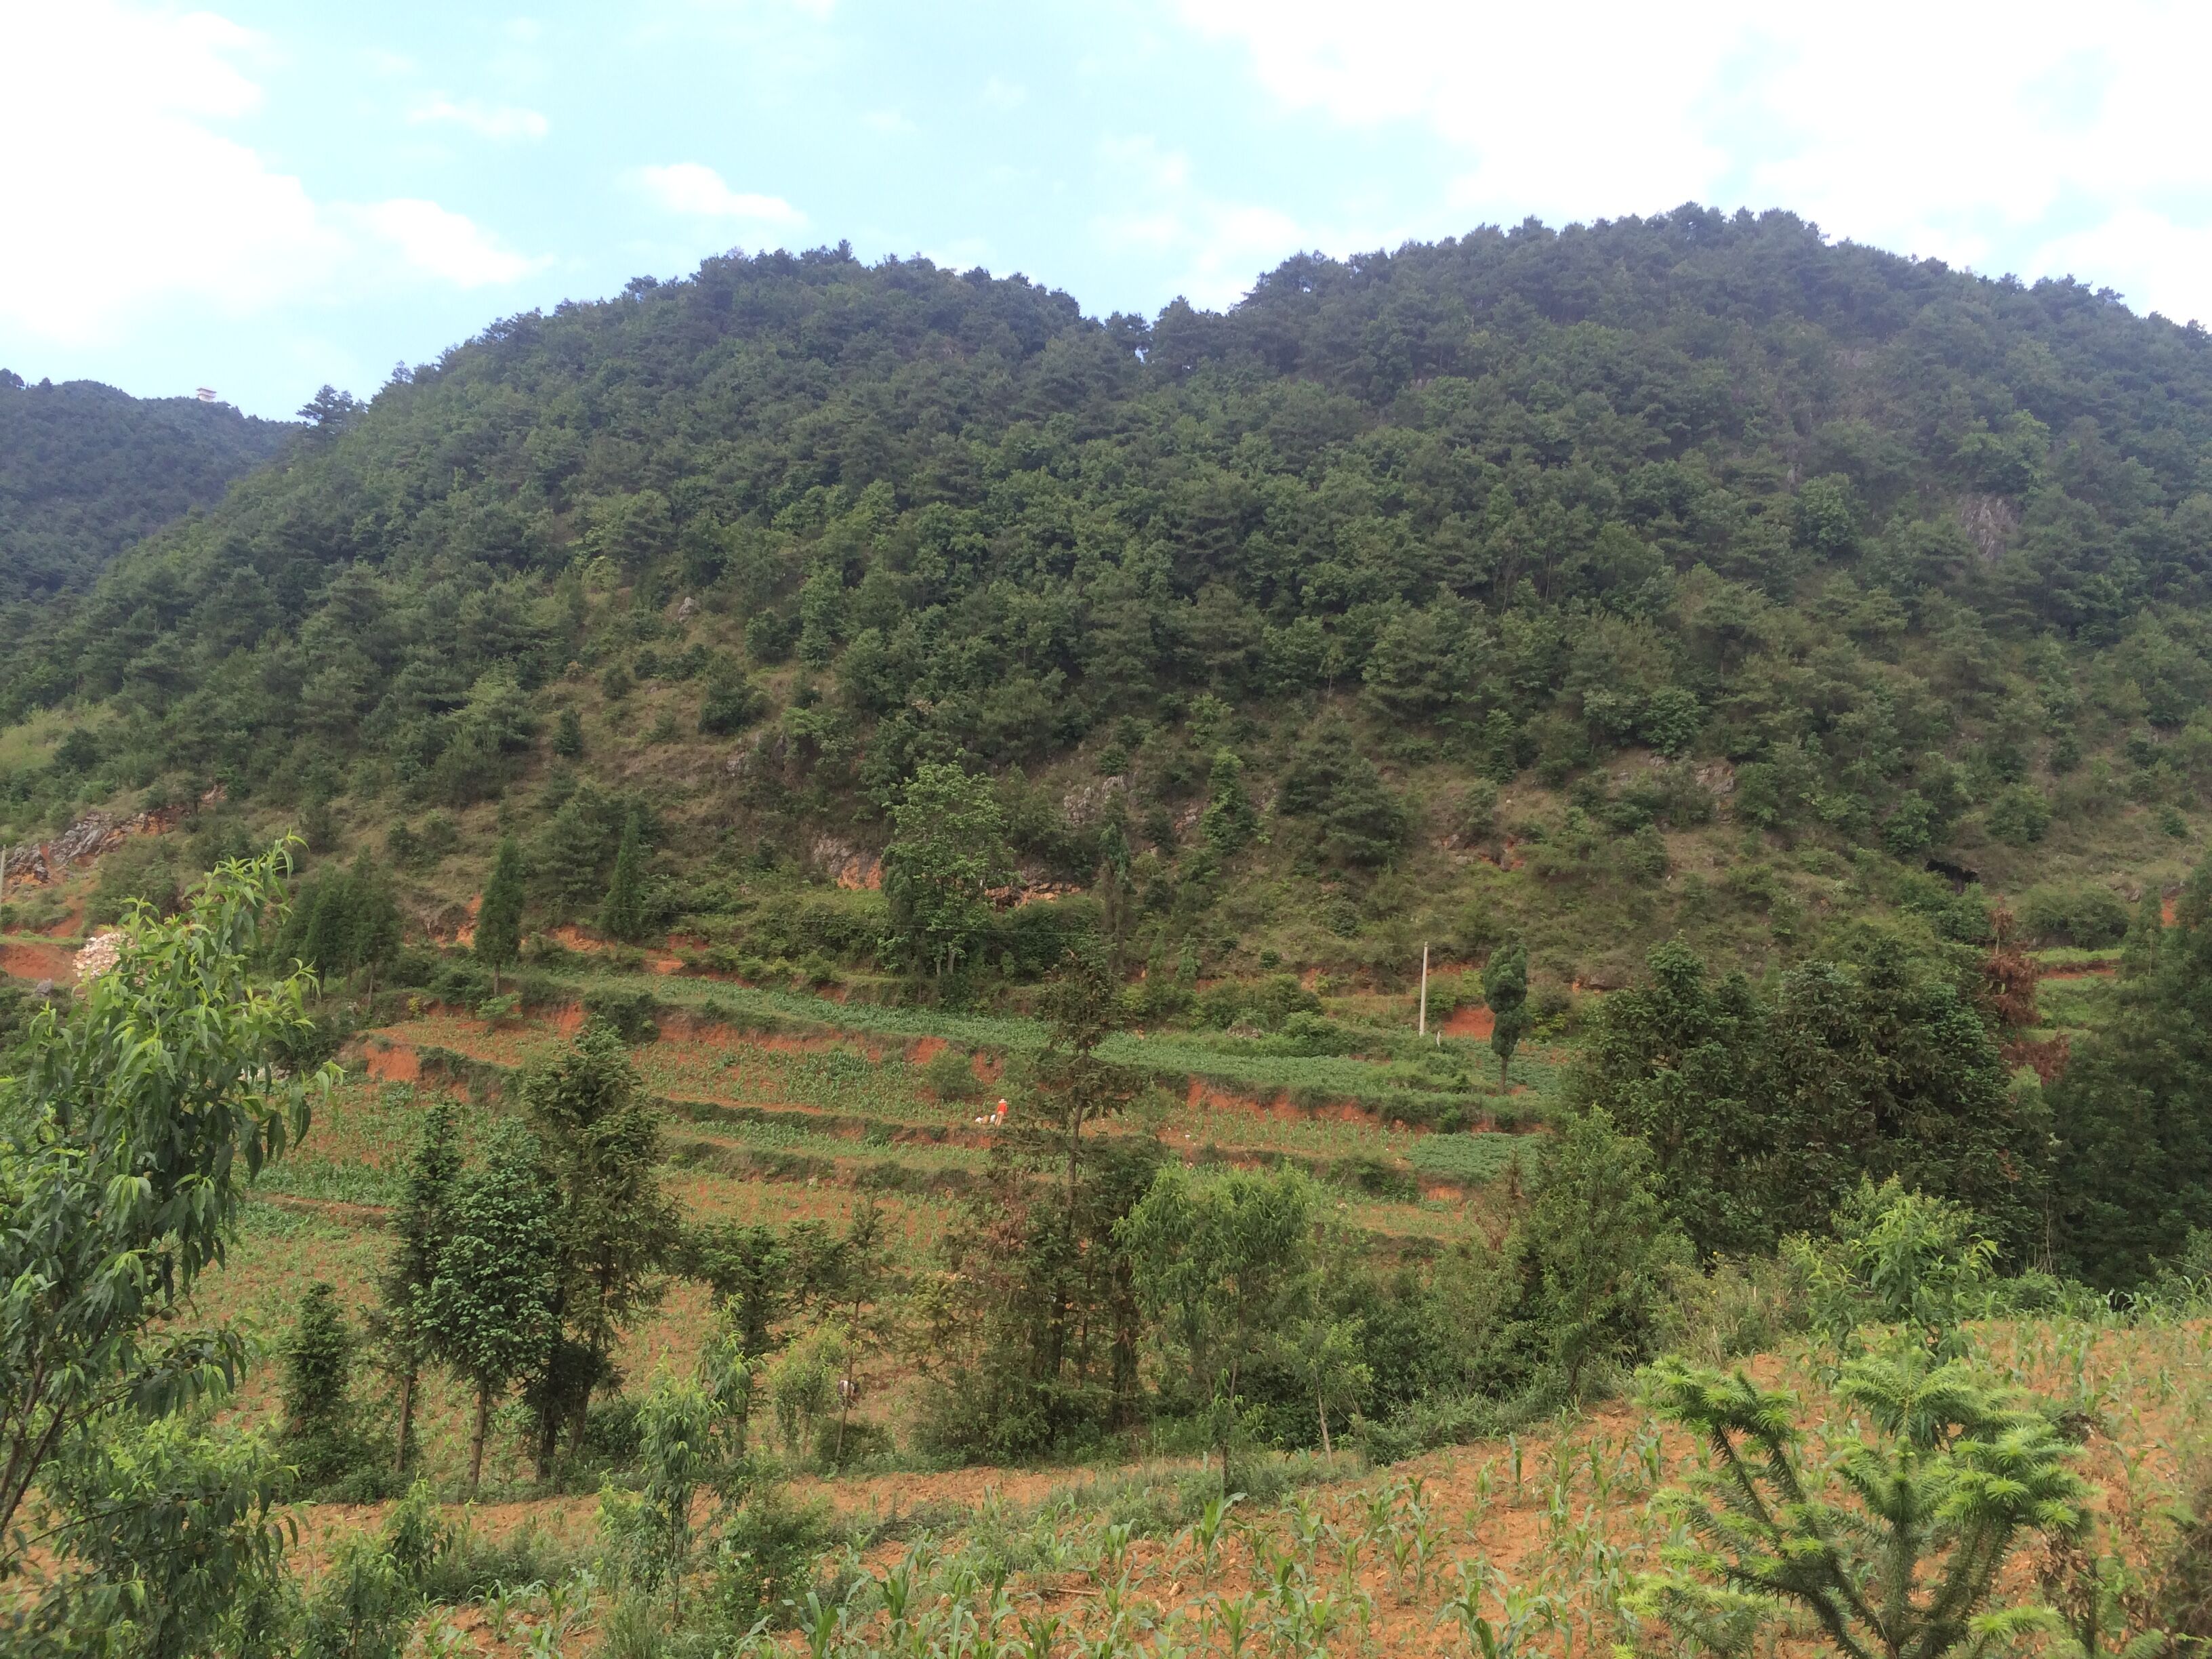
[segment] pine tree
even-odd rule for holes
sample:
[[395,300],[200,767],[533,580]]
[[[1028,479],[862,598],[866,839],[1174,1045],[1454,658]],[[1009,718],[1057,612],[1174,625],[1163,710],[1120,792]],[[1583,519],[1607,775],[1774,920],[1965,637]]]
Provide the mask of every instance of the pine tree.
[[562,803],[537,836],[532,863],[540,892],[561,920],[572,921],[590,914],[592,903],[603,892],[610,836],[580,792],[579,797]]
[[310,1487],[325,1486],[343,1474],[356,1446],[349,1395],[356,1342],[330,1283],[318,1280],[302,1296],[294,1328],[283,1346],[283,1439],[297,1461],[301,1479]]
[[371,1323],[398,1384],[398,1431],[394,1471],[404,1474],[411,1432],[416,1382],[422,1364],[431,1356],[430,1334],[421,1320],[420,1308],[453,1227],[453,1206],[461,1170],[457,1109],[451,1101],[441,1099],[428,1109],[404,1169],[400,1201],[392,1223],[398,1243],[379,1282],[381,1307]]
[[564,708],[559,715],[551,744],[553,752],[562,758],[572,759],[579,757],[583,750],[583,737],[580,716],[574,708]]
[[500,969],[514,961],[519,954],[524,892],[524,876],[521,848],[511,835],[499,842],[493,872],[483,896],[477,921],[473,948],[475,957],[492,969],[494,994],[498,993]]
[[1231,856],[1249,843],[1257,831],[1257,815],[1243,784],[1242,763],[1234,753],[1224,748],[1216,751],[1209,777],[1209,801],[1201,817],[1201,831],[1209,846],[1223,859]]
[[1082,1130],[1085,1121],[1121,1112],[1139,1092],[1142,1079],[1129,1070],[1097,1058],[1098,1045],[1125,1023],[1117,988],[1100,956],[1072,950],[1045,989],[1039,1009],[1047,1026],[1047,1045],[1038,1061],[1038,1080],[1044,1093],[1057,1106],[1066,1130],[1066,1194],[1071,1211],[1074,1200]]
[[390,881],[365,846],[357,856],[349,878],[353,892],[354,946],[356,965],[368,969],[368,994],[374,999],[377,972],[397,959],[403,940],[403,921],[398,902]]
[[305,884],[294,905],[292,949],[298,958],[327,981],[337,979],[351,970],[357,953],[355,896],[351,881],[342,872],[327,871]]
[[1501,1086],[1510,1080],[1510,1060],[1527,1028],[1528,961],[1525,947],[1516,943],[1498,948],[1486,968],[1484,984],[1485,1000],[1495,1019],[1490,1043],[1499,1059]]
[[472,1497],[478,1487],[492,1406],[511,1384],[541,1363],[554,1337],[556,1240],[535,1139],[512,1121],[501,1124],[485,1153],[483,1166],[459,1182],[451,1208],[451,1231],[438,1254],[434,1275],[416,1299],[416,1316],[432,1353],[476,1390],[476,1410],[471,1441],[470,1487]]
[[2203,1103],[2212,1097],[2212,1010],[2204,988],[2212,982],[2212,860],[2194,871],[2175,903],[2172,926],[2164,925],[2158,890],[2148,890],[2123,955],[2112,1013],[2105,1024],[2075,1042],[2067,1069],[2048,1091],[2052,1123],[2060,1147],[2054,1162],[2059,1255],[2067,1269],[2100,1285],[2125,1286],[2154,1273],[2160,1261],[2174,1261],[2212,1216],[2212,1119]]
[[610,883],[598,917],[600,931],[611,939],[634,942],[642,938],[646,931],[642,884],[642,834],[640,815],[634,810],[626,820]]

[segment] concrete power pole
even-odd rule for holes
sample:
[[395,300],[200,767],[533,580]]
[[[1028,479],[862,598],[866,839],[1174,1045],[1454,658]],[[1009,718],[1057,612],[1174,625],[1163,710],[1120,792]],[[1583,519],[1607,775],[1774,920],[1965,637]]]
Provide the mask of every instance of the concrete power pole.
[[1424,942],[1422,956],[1419,1012],[1417,1022],[1417,1035],[1425,1036],[1429,967],[1429,945]]

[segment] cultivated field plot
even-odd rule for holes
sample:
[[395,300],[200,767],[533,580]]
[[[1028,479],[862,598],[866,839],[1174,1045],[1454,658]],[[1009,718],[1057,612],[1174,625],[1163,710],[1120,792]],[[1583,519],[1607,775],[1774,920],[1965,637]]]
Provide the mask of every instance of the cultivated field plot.
[[[1255,1457],[1232,1470],[1234,1499],[1223,1505],[1220,1468],[1176,1459],[1088,1472],[970,1469],[795,1482],[794,1498],[829,1504],[844,1541],[816,1560],[799,1630],[760,1632],[733,1651],[864,1658],[902,1654],[1147,1656],[1413,1655],[1480,1659],[1486,1650],[1565,1659],[1676,1650],[1623,1605],[1637,1573],[1656,1568],[1680,1525],[1659,1493],[1693,1474],[1709,1454],[1690,1437],[1625,1401],[1372,1472],[1351,1456]],[[2116,1577],[2143,1574],[2168,1553],[2212,1426],[2212,1330],[2202,1319],[2138,1325],[2067,1317],[1972,1328],[1976,1361],[1995,1377],[2027,1388],[2080,1428],[2079,1466],[2093,1489],[2089,1544]],[[421,1633],[484,1656],[536,1653],[554,1621],[567,1653],[615,1651],[611,1601],[585,1582],[580,1595],[434,1609]],[[1858,1440],[1863,1426],[1824,1386],[1823,1356],[1796,1347],[1742,1363],[1761,1385],[1790,1389],[1814,1461]],[[495,1534],[524,1528],[580,1548],[590,1536],[586,1502],[554,1498],[487,1506],[473,1523]],[[381,1507],[325,1508],[306,1517],[311,1549],[380,1523]],[[1760,1640],[1759,1652],[1809,1656],[1826,1650],[1810,1620],[1784,1619]],[[2015,1601],[2057,1564],[2033,1550],[2015,1561],[2002,1589]]]
[[[807,1220],[841,1231],[862,1203],[878,1206],[900,1279],[928,1271],[960,1201],[981,1191],[997,1132],[976,1121],[999,1096],[1007,1049],[975,1048],[967,1097],[941,1100],[924,1081],[926,1065],[952,1040],[1006,1036],[1025,1023],[940,1017],[931,1030],[908,1012],[814,1002],[803,1030],[747,1031],[710,1017],[663,1018],[658,1038],[630,1050],[643,1089],[664,1103],[665,1188],[685,1222],[783,1225]],[[308,1284],[328,1279],[356,1322],[373,1306],[402,1166],[428,1103],[440,1097],[457,1101],[464,1148],[480,1147],[520,1070],[562,1051],[582,1023],[571,1007],[494,1022],[434,1008],[366,1034],[349,1078],[322,1104],[307,1142],[264,1174],[247,1237],[200,1294],[204,1312],[232,1317],[270,1342],[280,1338]],[[1341,1218],[1389,1252],[1425,1255],[1474,1233],[1494,1237],[1528,1137],[1491,1132],[1437,1133],[1388,1126],[1347,1103],[1308,1109],[1279,1097],[1259,1103],[1193,1079],[1180,1092],[1163,1086],[1093,1134],[1154,1136],[1170,1152],[1195,1162],[1261,1166],[1288,1159],[1339,1185]],[[661,1368],[688,1374],[710,1320],[699,1287],[676,1281],[629,1337],[617,1363],[639,1386]],[[435,1484],[457,1482],[465,1467],[469,1403],[459,1390],[429,1382],[422,1401],[423,1470]],[[912,1357],[886,1353],[872,1375],[865,1414],[887,1427],[899,1421]],[[527,1480],[510,1435],[488,1471],[489,1490]],[[263,1367],[240,1407],[250,1414],[272,1407],[273,1368]],[[782,1018],[806,999],[776,998]]]

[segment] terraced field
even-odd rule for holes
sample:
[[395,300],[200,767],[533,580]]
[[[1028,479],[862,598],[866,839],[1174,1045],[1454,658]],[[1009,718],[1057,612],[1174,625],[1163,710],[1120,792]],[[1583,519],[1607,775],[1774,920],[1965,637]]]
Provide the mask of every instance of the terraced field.
[[[977,1121],[1004,1092],[1015,1134],[1033,1107],[1019,1079],[1043,1034],[1029,1020],[860,1005],[662,975],[577,975],[577,998],[496,1022],[432,1006],[365,1031],[344,1053],[348,1079],[325,1103],[307,1143],[264,1176],[247,1237],[202,1297],[208,1313],[233,1314],[270,1340],[283,1334],[306,1284],[327,1279],[356,1314],[370,1306],[400,1169],[425,1105],[440,1095],[459,1101],[465,1142],[481,1140],[522,1069],[559,1051],[582,1024],[581,997],[653,993],[658,1036],[631,1049],[643,1085],[665,1109],[665,1188],[686,1219],[782,1224],[811,1219],[841,1230],[860,1204],[878,1206],[903,1273],[926,1272],[960,1202],[979,1192],[1000,1131]],[[1342,1217],[1391,1254],[1428,1255],[1474,1230],[1492,1233],[1556,1073],[1556,1055],[1520,1066],[1510,1097],[1473,1086],[1447,1096],[1466,1121],[1514,1121],[1523,1132],[1426,1130],[1379,1118],[1361,1103],[1413,1095],[1395,1078],[1424,1073],[1389,1052],[1376,1059],[1270,1054],[1260,1038],[1128,1036],[1114,1040],[1114,1057],[1149,1073],[1155,1085],[1133,1111],[1092,1133],[1150,1136],[1190,1162],[1295,1163],[1339,1188]],[[659,1367],[688,1372],[708,1322],[698,1288],[677,1281],[630,1336],[620,1361],[625,1374],[643,1382]],[[445,1383],[432,1383],[426,1400],[425,1468],[434,1480],[455,1481],[465,1464],[468,1402]],[[911,1357],[885,1355],[870,1379],[866,1412],[886,1423],[897,1421],[912,1375]],[[1487,1046],[1452,1039],[1429,1048],[1452,1076],[1487,1069]],[[941,1055],[949,1045],[967,1056],[967,1095],[944,1098]],[[489,1469],[490,1492],[528,1474],[511,1460]],[[270,1367],[237,1409],[264,1410]]]

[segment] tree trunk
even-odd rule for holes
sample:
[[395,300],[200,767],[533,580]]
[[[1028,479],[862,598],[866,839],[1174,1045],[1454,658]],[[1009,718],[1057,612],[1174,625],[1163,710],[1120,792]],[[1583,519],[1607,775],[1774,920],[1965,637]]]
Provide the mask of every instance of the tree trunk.
[[1229,1372],[1229,1389],[1224,1411],[1220,1419],[1219,1440],[1222,1464],[1222,1497],[1225,1502],[1231,1492],[1231,1447],[1234,1431],[1238,1366],[1233,1363]]
[[491,1406],[492,1389],[487,1382],[479,1386],[471,1443],[469,1485],[471,1499],[475,1498],[480,1485],[481,1469]]
[[569,1429],[572,1459],[580,1454],[588,1422],[589,1397],[588,1393],[577,1407],[571,1419]]
[[399,1385],[398,1434],[394,1468],[395,1476],[404,1475],[411,1425],[416,1377],[416,1367],[410,1365],[400,1376]]
[[555,1412],[550,1407],[540,1415],[537,1431],[534,1457],[537,1477],[541,1485],[551,1480],[560,1425]]

